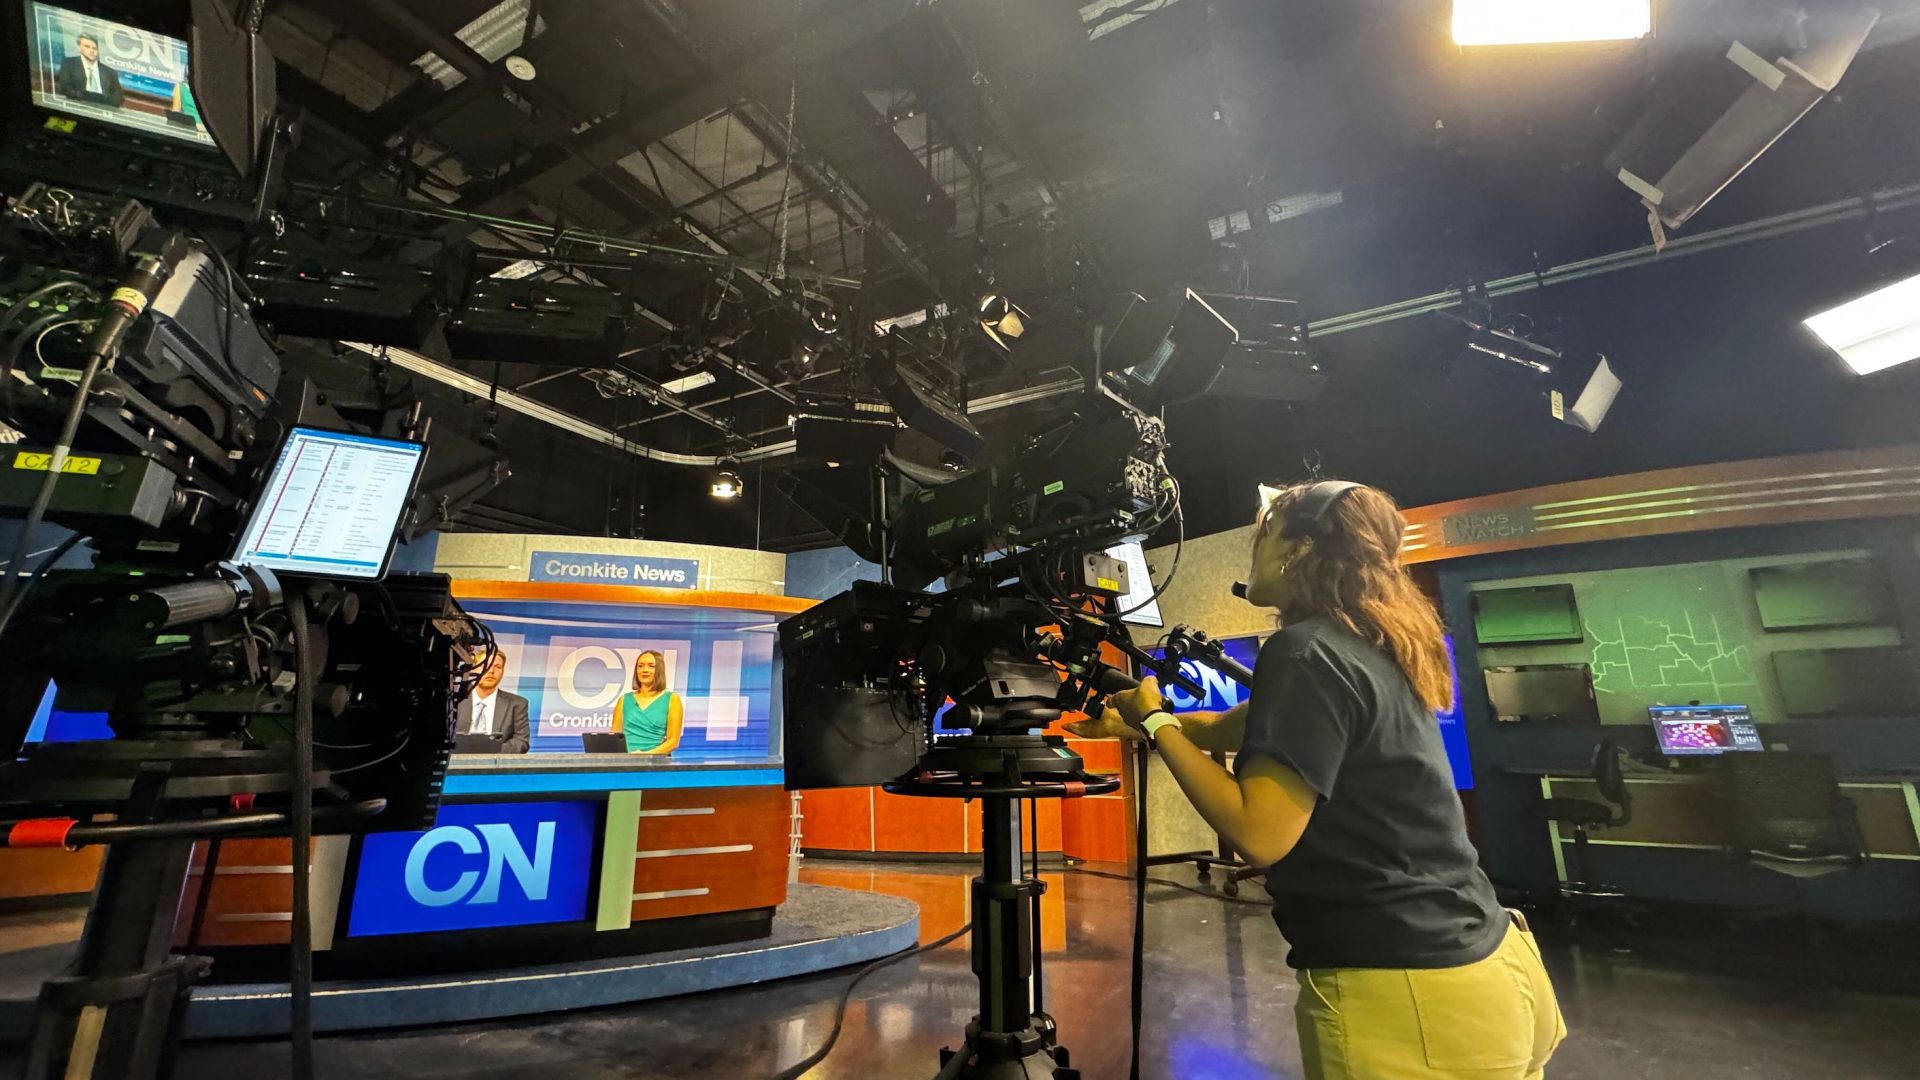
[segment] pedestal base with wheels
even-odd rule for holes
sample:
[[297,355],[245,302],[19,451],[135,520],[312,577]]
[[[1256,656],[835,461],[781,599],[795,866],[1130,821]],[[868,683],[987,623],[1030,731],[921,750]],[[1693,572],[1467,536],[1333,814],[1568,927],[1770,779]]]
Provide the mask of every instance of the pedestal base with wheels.
[[1076,797],[1113,791],[1120,785],[1117,778],[1089,776],[1081,771],[1082,762],[1057,736],[966,736],[943,742],[922,762],[932,770],[915,780],[884,784],[889,793],[913,797],[981,799],[983,872],[972,881],[972,968],[979,982],[980,1006],[959,1048],[942,1050],[940,1077],[985,1080],[1079,1080],[1080,1072],[1070,1067],[1068,1049],[1059,1045],[1054,1021],[1043,1011],[1043,972],[1039,939],[1039,903],[1045,883],[1025,872],[1018,802],[1030,799]]

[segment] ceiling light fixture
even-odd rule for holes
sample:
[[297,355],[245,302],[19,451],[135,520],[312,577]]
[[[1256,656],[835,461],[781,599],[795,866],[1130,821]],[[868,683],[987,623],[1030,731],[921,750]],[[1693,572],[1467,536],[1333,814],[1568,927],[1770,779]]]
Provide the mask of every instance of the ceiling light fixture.
[[661,389],[676,396],[714,384],[718,380],[711,371],[698,371],[692,374],[661,383]]
[[710,490],[711,496],[717,499],[738,499],[744,494],[744,484],[738,473],[730,468],[723,468],[713,475]]
[[1549,44],[1640,39],[1652,31],[1651,0],[1455,0],[1451,28],[1457,46]]
[[1011,350],[1028,331],[1028,314],[1003,295],[990,293],[981,297],[976,309],[981,328],[994,343],[1003,349]]
[[1920,274],[1895,282],[1804,320],[1805,327],[1841,358],[1856,375],[1865,375],[1920,359]]

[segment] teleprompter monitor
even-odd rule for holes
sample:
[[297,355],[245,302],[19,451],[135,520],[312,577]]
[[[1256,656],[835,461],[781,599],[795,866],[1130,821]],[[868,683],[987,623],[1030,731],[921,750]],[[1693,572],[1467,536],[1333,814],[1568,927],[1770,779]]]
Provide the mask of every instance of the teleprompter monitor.
[[426,452],[420,443],[295,426],[282,445],[266,485],[241,532],[233,560],[282,573],[373,580],[384,576]]
[[216,144],[205,123],[189,79],[189,44],[184,39],[35,0],[27,0],[22,9],[26,20],[27,70],[32,104],[66,116],[213,149]]
[[1660,752],[1667,756],[1716,756],[1724,753],[1764,751],[1765,747],[1747,706],[1735,704],[1655,706],[1648,708]]

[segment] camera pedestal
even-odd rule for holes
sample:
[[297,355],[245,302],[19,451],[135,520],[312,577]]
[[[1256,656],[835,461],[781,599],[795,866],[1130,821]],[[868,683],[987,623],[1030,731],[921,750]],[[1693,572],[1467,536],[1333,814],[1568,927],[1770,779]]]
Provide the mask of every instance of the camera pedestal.
[[155,840],[109,845],[97,892],[71,973],[43,985],[36,1009],[25,1076],[33,1080],[81,1077],[149,1078],[169,1076],[190,990],[206,975],[211,961],[195,956],[168,957],[193,844],[188,840]]
[[1068,1050],[1058,1044],[1056,1024],[1042,1009],[1043,983],[1038,935],[1040,899],[1045,883],[1025,873],[1018,801],[1037,798],[1070,798],[1116,790],[1118,778],[1087,776],[1077,755],[1065,749],[1064,740],[1033,735],[965,736],[941,742],[926,762],[966,766],[952,773],[923,774],[920,780],[883,784],[888,793],[913,797],[978,798],[982,803],[982,873],[972,880],[972,968],[979,982],[979,1009],[959,1050],[942,1050],[940,1077],[972,1080],[1079,1080],[1080,1072],[1070,1067]]

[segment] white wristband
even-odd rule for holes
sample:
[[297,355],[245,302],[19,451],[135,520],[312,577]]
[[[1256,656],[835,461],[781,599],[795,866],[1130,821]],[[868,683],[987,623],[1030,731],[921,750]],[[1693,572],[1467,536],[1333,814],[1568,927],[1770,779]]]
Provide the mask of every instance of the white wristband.
[[1160,731],[1168,727],[1183,730],[1179,718],[1167,712],[1161,711],[1150,715],[1142,721],[1142,726],[1146,733],[1149,741],[1157,744],[1157,737]]

